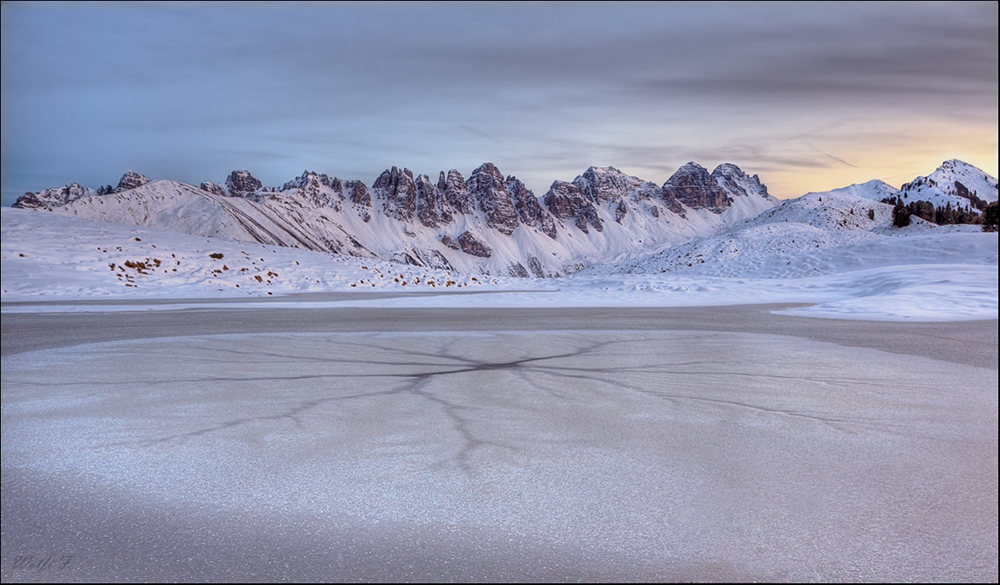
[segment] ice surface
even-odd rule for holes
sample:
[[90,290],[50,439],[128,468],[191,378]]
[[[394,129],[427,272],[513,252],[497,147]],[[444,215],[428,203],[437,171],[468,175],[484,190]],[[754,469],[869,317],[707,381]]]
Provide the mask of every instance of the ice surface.
[[209,335],[98,343],[2,356],[4,555],[73,555],[68,569],[37,574],[3,566],[4,582],[36,579],[86,581],[410,581],[988,581],[996,575],[997,369],[784,336],[713,331],[468,332]]

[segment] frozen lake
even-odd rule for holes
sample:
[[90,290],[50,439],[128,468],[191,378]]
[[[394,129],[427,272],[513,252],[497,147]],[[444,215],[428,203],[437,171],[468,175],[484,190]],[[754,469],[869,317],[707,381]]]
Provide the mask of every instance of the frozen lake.
[[3,314],[2,376],[2,573],[4,582],[101,580],[732,580],[995,581],[997,573],[997,321],[922,323],[836,321],[770,314],[776,306],[732,306],[716,308],[576,309],[250,309],[58,314]]

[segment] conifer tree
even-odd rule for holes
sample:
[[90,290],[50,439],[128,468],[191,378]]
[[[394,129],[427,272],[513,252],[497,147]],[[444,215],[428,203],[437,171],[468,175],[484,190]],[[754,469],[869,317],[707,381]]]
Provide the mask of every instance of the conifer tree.
[[982,228],[983,232],[998,232],[998,221],[1000,221],[1000,210],[998,210],[998,202],[991,202],[985,206],[982,219],[983,223]]

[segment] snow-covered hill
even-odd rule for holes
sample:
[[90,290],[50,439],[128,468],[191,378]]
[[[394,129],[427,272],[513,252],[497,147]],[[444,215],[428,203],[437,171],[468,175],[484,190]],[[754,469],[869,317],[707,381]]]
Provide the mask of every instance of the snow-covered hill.
[[[663,306],[777,302],[820,303],[797,314],[904,319],[997,318],[997,237],[971,225],[937,226],[914,217],[908,228],[892,228],[892,207],[878,201],[895,190],[878,180],[777,203],[756,176],[747,176],[734,165],[721,165],[711,173],[693,163],[684,166],[660,187],[609,167],[592,167],[571,182],[556,181],[541,199],[487,162],[466,180],[457,170],[441,174],[435,186],[426,176],[392,168],[371,186],[308,172],[278,189],[265,188],[247,172],[234,172],[224,184],[189,185],[127,173],[118,186],[91,192],[77,185],[24,196],[22,209],[3,209],[3,301],[44,299],[250,297],[366,291],[377,299],[354,296],[337,302],[402,306]],[[960,165],[946,163],[942,168],[957,169],[983,200],[996,200],[995,183],[974,184],[975,175]],[[553,280],[525,280],[517,276],[563,276]],[[443,295],[465,290],[504,294]]]
[[370,259],[355,258],[310,251],[299,248],[192,235],[173,230],[143,227],[4,207],[2,219],[2,288],[4,301],[121,298],[254,297],[321,292],[361,292],[463,290],[497,283],[478,274],[461,274]]
[[711,173],[693,162],[683,166],[661,187],[610,167],[592,167],[571,182],[555,181],[543,198],[538,198],[513,176],[504,177],[492,163],[485,163],[466,180],[457,170],[440,173],[437,184],[406,169],[388,169],[369,187],[358,181],[344,181],[308,171],[278,189],[267,189],[246,171],[234,171],[224,184],[204,183],[199,187],[167,180],[129,183],[124,176],[118,187],[101,196],[92,191],[53,189],[23,196],[14,206],[51,211],[55,213],[241,241],[287,246],[364,258],[373,258],[430,268],[471,273],[518,276],[558,276],[626,254],[655,249],[704,236],[755,215],[777,203],[756,176],[748,176],[733,164],[722,164]]
[[[614,307],[699,306],[758,303],[813,303],[791,311],[797,315],[892,320],[996,319],[997,315],[997,234],[975,231],[971,225],[897,230],[890,235],[864,230],[811,230],[798,221],[736,227],[731,235],[692,241],[679,248],[700,261],[679,263],[665,256],[648,256],[644,262],[597,267],[557,279],[491,277],[329,254],[301,249],[207,237],[19,209],[2,209],[2,311],[50,311],[164,310],[226,302],[226,307],[254,307],[263,298],[287,307],[346,306],[412,307]],[[134,305],[145,298],[150,304]]]
[[879,202],[902,195],[900,190],[878,179],[874,179],[865,183],[855,184],[825,192],[813,193],[809,193],[805,196],[821,196],[826,193],[833,194],[844,194]]
[[998,201],[998,186],[997,179],[977,168],[962,161],[952,159],[945,162],[927,177],[920,176],[896,189],[881,181],[875,180],[834,190],[828,193],[842,192],[878,201],[896,197],[904,204],[919,201],[927,201],[935,207],[945,207],[949,205],[954,209],[968,209],[974,213],[981,213],[982,204]]
[[[769,278],[800,277],[899,264],[966,263],[978,264],[996,262],[995,256],[974,256],[965,258],[962,246],[927,246],[926,241],[912,237],[917,235],[944,236],[959,241],[968,233],[980,233],[979,226],[938,226],[914,217],[909,227],[901,229],[892,227],[892,206],[855,195],[858,186],[821,193],[811,193],[796,199],[792,199],[708,237],[700,238],[651,254],[640,254],[588,269],[585,273],[595,275],[657,273],[734,277]],[[905,253],[901,255],[884,253],[886,246]],[[865,185],[880,187],[873,182]]]

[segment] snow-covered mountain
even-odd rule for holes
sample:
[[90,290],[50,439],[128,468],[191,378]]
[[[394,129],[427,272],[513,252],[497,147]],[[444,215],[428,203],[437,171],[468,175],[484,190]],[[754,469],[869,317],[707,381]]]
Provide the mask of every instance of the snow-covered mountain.
[[653,250],[710,234],[754,216],[778,204],[756,175],[749,176],[733,164],[719,165],[712,173],[693,162],[683,166],[661,186],[626,174],[612,167],[591,167],[571,182],[555,181],[545,195],[539,199],[514,176],[505,176],[491,163],[482,164],[466,180],[457,169],[439,173],[438,181],[394,167],[383,172],[370,187],[359,181],[347,181],[307,171],[278,189],[265,187],[247,171],[234,171],[223,184],[203,183],[200,187],[167,180],[152,181],[129,171],[116,189],[86,190],[77,185],[21,196],[14,207],[42,209],[68,215],[202,235],[385,260],[437,269],[516,276],[557,276],[636,252]]
[[[641,253],[588,269],[583,273],[593,275],[659,273],[761,278],[802,277],[897,263],[898,257],[880,257],[886,239],[903,237],[919,233],[941,231],[946,229],[914,216],[909,226],[902,229],[893,227],[893,206],[878,201],[880,193],[892,193],[891,187],[880,181],[871,182],[820,193],[811,193],[795,199],[791,199],[707,237],[697,238],[655,253]],[[914,248],[912,263],[919,263],[919,256],[927,257],[931,251]],[[960,254],[946,259],[961,264]],[[973,226],[951,226],[955,228],[977,228]]]
[[896,189],[878,179],[834,190],[827,193],[845,193],[877,201],[882,201],[895,197],[904,204],[919,201],[927,201],[935,207],[944,207],[949,205],[954,209],[968,209],[974,213],[981,213],[985,203],[997,201],[998,184],[996,178],[969,164],[958,160],[953,159],[944,162],[936,171],[926,177],[920,176]]
[[969,164],[954,159],[946,161],[933,173],[926,177],[919,177],[901,187],[902,199],[906,202],[918,200],[928,201],[936,207],[942,207],[950,203],[952,208],[968,206],[972,209],[981,209],[983,203],[998,201],[997,192],[998,186],[997,179]]
[[[322,293],[301,302],[447,307],[678,306],[759,303],[808,303],[816,305],[785,311],[798,315],[897,320],[996,319],[998,237],[973,225],[938,226],[914,216],[907,228],[892,227],[893,206],[877,201],[892,188],[877,181],[779,202],[769,197],[760,182],[732,165],[721,165],[713,173],[689,163],[661,187],[609,168],[592,167],[571,182],[556,181],[540,201],[512,177],[503,177],[493,165],[483,165],[466,181],[456,170],[440,176],[437,185],[406,170],[388,169],[371,187],[308,172],[278,189],[266,189],[247,172],[235,172],[223,184],[197,187],[169,181],[134,181],[127,189],[101,188],[105,195],[80,195],[81,188],[44,192],[3,213],[4,301],[115,298],[177,299],[279,297],[294,304],[294,293]],[[555,281],[526,282],[518,277],[528,271],[570,274]],[[30,207],[31,201],[61,202],[60,196],[69,201],[66,205]],[[482,294],[451,295],[470,289]]]
[[[384,172],[370,185],[307,171],[279,188],[268,188],[246,171],[233,171],[223,183],[202,183],[199,187],[167,180],[152,181],[130,170],[114,189],[110,185],[95,191],[75,185],[23,195],[14,206],[46,210],[61,214],[214,237],[388,261],[436,270],[509,276],[560,276],[589,268],[596,273],[695,271],[711,257],[713,274],[746,275],[762,270],[768,274],[803,274],[822,271],[823,262],[808,259],[893,233],[891,206],[880,202],[894,197],[904,202],[920,199],[942,206],[975,209],[997,199],[997,179],[962,161],[949,160],[927,177],[919,177],[897,189],[878,179],[778,203],[755,174],[750,177],[734,164],[721,164],[712,172],[693,162],[683,165],[661,186],[609,167],[591,167],[571,182],[556,180],[542,197],[536,197],[517,177],[505,176],[491,163],[482,164],[466,179],[457,169],[439,173],[437,181],[394,166]],[[911,230],[934,229],[933,225],[913,216]]]

